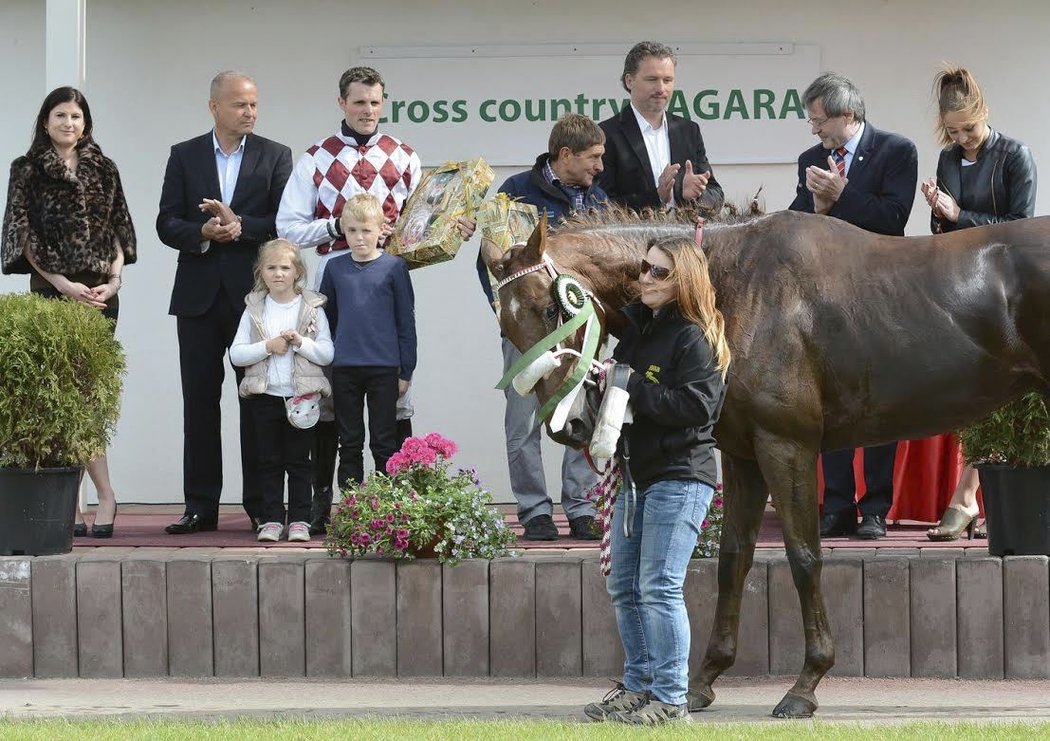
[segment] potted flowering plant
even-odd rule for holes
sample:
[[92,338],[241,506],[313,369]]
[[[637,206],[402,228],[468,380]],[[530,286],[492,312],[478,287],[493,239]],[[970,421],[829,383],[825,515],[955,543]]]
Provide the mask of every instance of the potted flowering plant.
[[988,546],[990,555],[1050,555],[1050,404],[1041,393],[1032,391],[958,432],[966,461],[977,468],[982,489],[988,530]]
[[514,536],[492,504],[491,495],[481,487],[475,471],[461,469],[451,474],[449,461],[457,449],[454,442],[435,432],[424,437],[407,439],[399,452],[389,459],[385,473],[377,472],[343,498],[332,517],[325,543],[330,553],[348,557],[374,555],[406,559],[430,556],[450,565],[471,558],[495,558],[506,555]]

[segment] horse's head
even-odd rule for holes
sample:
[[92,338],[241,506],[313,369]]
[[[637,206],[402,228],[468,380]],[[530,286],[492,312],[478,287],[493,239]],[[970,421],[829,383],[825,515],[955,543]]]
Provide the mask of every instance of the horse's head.
[[[560,302],[554,291],[557,269],[546,256],[547,236],[547,218],[544,214],[526,244],[514,246],[504,254],[489,240],[482,240],[482,258],[490,271],[499,282],[498,295],[500,306],[499,323],[504,334],[524,355],[559,327],[566,318],[563,308],[564,299]],[[559,353],[533,387],[542,407],[567,383],[580,362],[578,352],[583,344],[584,330],[582,326],[578,331],[561,341],[554,349]],[[600,401],[596,389],[579,394],[568,411],[564,427],[556,431],[551,431],[549,415],[546,420],[550,437],[560,443],[578,448],[585,446],[591,438],[596,410]],[[593,331],[604,331],[600,326]]]

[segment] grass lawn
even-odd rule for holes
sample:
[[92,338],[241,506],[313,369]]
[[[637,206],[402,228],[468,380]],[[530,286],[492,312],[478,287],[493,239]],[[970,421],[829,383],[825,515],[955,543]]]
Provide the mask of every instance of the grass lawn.
[[816,721],[717,724],[697,722],[656,729],[638,729],[618,725],[527,721],[427,721],[358,719],[323,721],[274,720],[192,721],[164,719],[151,721],[93,720],[75,721],[53,720],[27,721],[0,720],[0,740],[49,741],[56,739],[89,739],[96,741],[139,739],[152,741],[230,739],[280,741],[346,738],[355,741],[433,740],[468,741],[535,741],[551,739],[590,740],[649,738],[729,741],[735,739],[766,741],[795,741],[802,738],[824,741],[855,741],[870,738],[939,740],[951,737],[952,741],[1050,738],[1050,723],[973,723],[839,724]]

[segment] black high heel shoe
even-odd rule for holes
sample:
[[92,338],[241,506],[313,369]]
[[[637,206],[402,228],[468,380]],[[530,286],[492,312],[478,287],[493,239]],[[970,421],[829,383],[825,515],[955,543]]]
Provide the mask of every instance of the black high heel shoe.
[[88,534],[88,530],[85,522],[75,523],[73,533],[74,537],[86,537]]
[[91,536],[97,538],[111,538],[114,531],[114,524],[117,513],[117,506],[115,503],[114,508],[114,521],[108,524],[100,525],[92,524],[91,529]]

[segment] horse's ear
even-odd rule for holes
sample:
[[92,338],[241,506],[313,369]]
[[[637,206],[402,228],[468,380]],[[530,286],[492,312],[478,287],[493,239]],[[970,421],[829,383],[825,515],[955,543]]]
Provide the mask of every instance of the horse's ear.
[[535,264],[540,262],[544,256],[548,220],[546,211],[543,211],[539,221],[528,241],[525,248],[525,254],[528,258],[530,264]]
[[482,237],[480,254],[482,260],[490,272],[499,279],[502,279],[503,266],[502,263],[503,253],[497,245],[489,239]]

